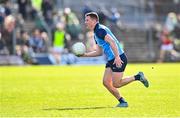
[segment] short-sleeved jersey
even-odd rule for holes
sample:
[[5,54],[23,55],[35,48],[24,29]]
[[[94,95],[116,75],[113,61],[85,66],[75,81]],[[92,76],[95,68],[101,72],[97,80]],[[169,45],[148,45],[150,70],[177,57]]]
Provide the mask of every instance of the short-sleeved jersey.
[[98,23],[97,23],[94,29],[94,37],[96,44],[100,46],[103,50],[103,51],[106,56],[108,61],[114,59],[115,57],[114,53],[109,43],[106,41],[104,39],[107,34],[109,34],[115,42],[116,45],[118,49],[119,55],[123,54],[124,52],[120,43],[114,35],[110,30],[110,29],[105,26]]

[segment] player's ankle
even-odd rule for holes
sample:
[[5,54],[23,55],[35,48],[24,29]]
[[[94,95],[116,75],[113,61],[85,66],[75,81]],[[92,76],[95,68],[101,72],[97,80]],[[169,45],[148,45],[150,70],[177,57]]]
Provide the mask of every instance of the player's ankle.
[[140,80],[140,75],[138,74],[134,76],[135,80]]
[[121,103],[126,102],[124,98],[122,96],[118,101]]

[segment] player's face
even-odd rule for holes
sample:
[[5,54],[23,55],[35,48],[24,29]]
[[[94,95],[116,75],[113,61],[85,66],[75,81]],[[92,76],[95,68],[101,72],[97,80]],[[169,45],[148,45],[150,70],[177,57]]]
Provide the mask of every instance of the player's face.
[[86,16],[85,19],[85,24],[87,29],[92,30],[94,29],[95,20],[93,20],[90,16]]

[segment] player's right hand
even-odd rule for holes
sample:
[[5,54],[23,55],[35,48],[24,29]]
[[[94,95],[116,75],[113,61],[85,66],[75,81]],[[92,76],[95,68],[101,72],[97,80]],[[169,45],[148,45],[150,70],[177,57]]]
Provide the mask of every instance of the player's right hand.
[[116,64],[116,67],[121,67],[124,62],[123,62],[119,56],[117,57],[116,57],[113,64]]
[[83,57],[84,54],[77,54],[79,55],[75,55],[78,57]]

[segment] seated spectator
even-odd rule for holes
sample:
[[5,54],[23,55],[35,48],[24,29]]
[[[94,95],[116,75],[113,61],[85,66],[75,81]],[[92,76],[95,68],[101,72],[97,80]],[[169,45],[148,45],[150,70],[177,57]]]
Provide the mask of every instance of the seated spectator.
[[45,43],[41,35],[41,31],[39,29],[35,29],[33,32],[33,36],[30,38],[29,42],[30,46],[33,50],[35,53],[40,53],[45,52],[44,48],[45,50]]
[[0,40],[1,44],[1,53],[8,54],[12,54],[14,53],[13,50],[14,52],[13,47],[13,31],[15,27],[15,18],[11,15],[7,16],[6,16],[4,21],[3,30],[2,28],[1,33],[2,37],[1,35],[1,42]]
[[0,5],[0,29],[2,26],[4,21],[5,15],[5,8],[4,7]]
[[175,49],[179,51],[180,51],[180,12],[177,16],[177,24],[175,26],[173,31],[172,32],[172,33],[174,40]]
[[16,33],[16,44],[15,48],[16,52],[16,55],[21,56],[22,54],[21,46],[23,41],[22,42],[20,30],[17,30]]
[[161,42],[160,53],[158,62],[163,62],[164,60],[164,58],[166,53],[170,53],[170,55],[177,57],[179,56],[178,52],[177,52],[174,50],[172,38],[171,39],[170,34],[165,28],[162,33],[160,38],[161,40]]
[[31,0],[31,8],[32,6],[31,11],[31,18],[34,20],[37,16],[37,15],[40,11],[41,13],[42,5],[43,0]]
[[176,13],[172,12],[168,13],[168,14],[166,18],[165,24],[165,28],[168,32],[172,32],[173,31],[176,24],[177,24],[177,20]]
[[22,15],[23,19],[27,19],[27,10],[28,0],[20,0],[16,1],[18,2],[18,12]]
[[23,58],[21,59],[23,59],[25,63],[32,64],[33,62],[33,57],[32,59],[33,52],[29,46],[29,40],[30,38],[27,31],[23,31],[23,30],[17,33],[19,35],[17,35],[16,50],[16,54],[21,57]]
[[70,8],[65,8],[64,10],[64,14],[66,26],[66,30],[68,34],[69,33],[72,39],[77,39],[78,37],[81,32],[81,27],[79,23],[79,21],[76,15],[74,15],[76,14],[72,12]]
[[42,40],[43,38],[43,43],[44,45],[42,50],[44,50],[42,51],[46,53],[49,52],[49,48],[50,44],[49,39],[47,32],[43,31],[41,34]]
[[45,20],[48,25],[48,26],[52,27],[53,23],[53,4],[52,0],[43,0],[42,3],[42,9],[43,15]]
[[5,12],[6,16],[11,15],[11,6],[10,8],[11,4],[11,1],[9,0],[5,0],[4,4]]

